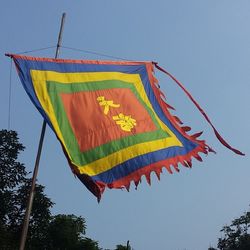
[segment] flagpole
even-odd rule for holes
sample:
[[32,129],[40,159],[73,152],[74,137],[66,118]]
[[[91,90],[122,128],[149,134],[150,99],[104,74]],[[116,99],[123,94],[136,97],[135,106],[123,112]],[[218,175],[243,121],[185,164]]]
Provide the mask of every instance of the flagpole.
[[[46,127],[46,122],[44,119],[41,132],[40,137],[38,149],[34,168],[31,186],[28,203],[27,204],[22,232],[19,250],[24,250],[27,236],[29,223],[31,211],[35,193],[35,189],[36,181],[38,173],[39,165],[42,149]],[[59,58],[58,57],[61,45],[63,29],[66,15],[66,13],[63,13],[62,15],[60,29],[58,37],[57,47],[56,48],[55,59]]]

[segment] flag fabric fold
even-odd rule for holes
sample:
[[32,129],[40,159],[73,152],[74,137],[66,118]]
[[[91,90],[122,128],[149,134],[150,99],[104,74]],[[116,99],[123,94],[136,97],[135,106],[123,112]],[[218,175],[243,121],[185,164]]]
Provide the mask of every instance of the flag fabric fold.
[[159,179],[163,168],[166,168],[168,172],[179,171],[178,163],[191,169],[193,157],[201,162],[200,152],[206,154],[212,150],[204,141],[198,139],[201,133],[190,135],[186,133],[191,129],[183,125],[180,119],[169,112],[171,106],[166,103],[164,96],[154,75],[154,62],[75,60],[70,60],[30,57],[18,55],[11,55],[15,63],[20,78],[26,92],[47,123],[53,130],[59,140],[73,172],[99,200],[105,188],[129,188],[132,181],[137,186],[143,175],[150,185],[150,175],[153,171]]

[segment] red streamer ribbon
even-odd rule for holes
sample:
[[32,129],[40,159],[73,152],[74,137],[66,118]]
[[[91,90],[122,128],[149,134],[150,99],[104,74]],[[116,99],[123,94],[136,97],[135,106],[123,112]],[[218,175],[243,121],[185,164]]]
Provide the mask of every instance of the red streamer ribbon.
[[180,88],[181,88],[194,104],[204,117],[206,120],[210,125],[212,127],[215,134],[217,138],[222,144],[223,145],[235,153],[241,155],[245,155],[245,154],[234,148],[229,145],[222,137],[216,129],[212,123],[209,118],[204,111],[200,106],[194,99],[192,96],[178,80],[168,72],[159,66],[158,65],[156,62],[153,62],[153,63],[157,69],[158,69],[167,75],[177,83]]

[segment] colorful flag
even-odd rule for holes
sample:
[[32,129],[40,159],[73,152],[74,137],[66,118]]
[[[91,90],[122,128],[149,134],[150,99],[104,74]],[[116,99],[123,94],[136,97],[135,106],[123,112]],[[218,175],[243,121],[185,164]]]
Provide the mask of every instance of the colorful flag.
[[137,186],[143,175],[150,184],[150,173],[154,171],[159,179],[164,166],[171,174],[173,169],[179,171],[178,167],[179,163],[187,167],[192,167],[191,161],[193,157],[201,161],[200,153],[207,153],[212,150],[201,140],[196,139],[201,133],[190,135],[186,133],[190,128],[181,125],[181,121],[176,117],[171,115],[169,111],[170,106],[165,102],[163,94],[160,90],[156,79],[153,74],[155,63],[150,62],[75,60],[54,59],[29,57],[17,55],[11,55],[16,65],[22,83],[31,100],[48,124],[52,128],[61,144],[73,172],[99,200],[106,187],[111,188],[129,188],[131,181]]

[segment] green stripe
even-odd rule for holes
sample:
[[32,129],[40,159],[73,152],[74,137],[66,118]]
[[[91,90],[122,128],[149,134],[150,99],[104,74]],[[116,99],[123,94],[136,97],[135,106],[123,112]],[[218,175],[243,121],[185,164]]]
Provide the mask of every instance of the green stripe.
[[[60,128],[67,148],[72,158],[74,163],[78,165],[84,165],[127,147],[140,143],[152,141],[158,139],[162,139],[170,136],[169,134],[161,129],[152,111],[144,102],[137,91],[133,84],[118,80],[107,80],[105,81],[91,82],[63,84],[58,82],[50,81],[47,82],[47,88],[54,110]],[[62,100],[59,93],[73,93],[83,91],[92,91],[106,89],[111,89],[113,88],[129,88],[134,94],[138,100],[145,108],[152,119],[153,122],[158,129],[155,131],[142,133],[121,138],[102,145],[84,152],[80,152],[79,146],[73,131],[67,117]]]

